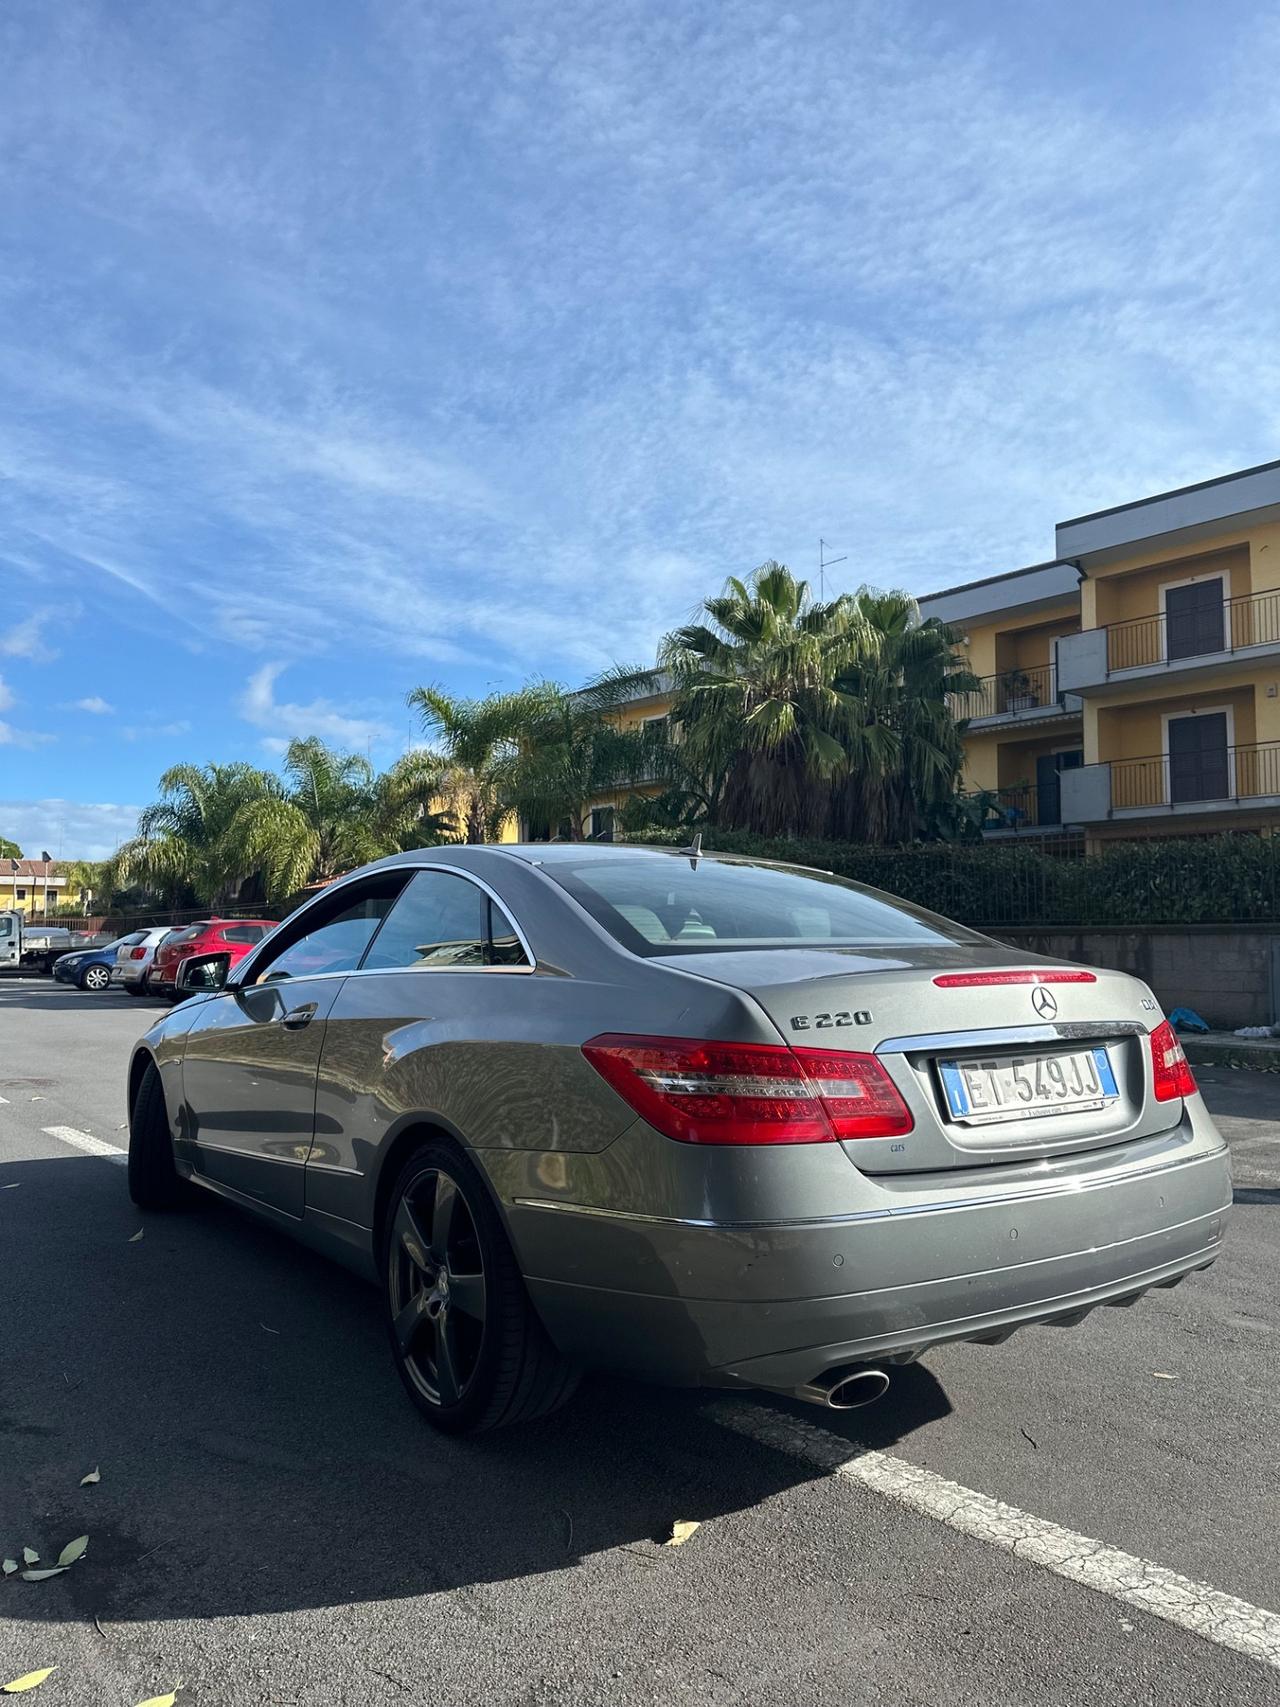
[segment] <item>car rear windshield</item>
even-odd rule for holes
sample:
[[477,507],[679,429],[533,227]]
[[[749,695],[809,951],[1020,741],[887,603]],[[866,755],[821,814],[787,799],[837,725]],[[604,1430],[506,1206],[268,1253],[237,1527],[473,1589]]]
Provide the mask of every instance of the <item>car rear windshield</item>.
[[896,898],[828,874],[770,867],[743,860],[683,856],[621,855],[585,857],[579,862],[548,861],[542,869],[563,887],[625,948],[645,956],[732,950],[908,944],[955,944],[980,940],[974,932]]
[[204,934],[210,922],[206,921],[172,933],[168,940],[172,944],[180,944],[194,941]]

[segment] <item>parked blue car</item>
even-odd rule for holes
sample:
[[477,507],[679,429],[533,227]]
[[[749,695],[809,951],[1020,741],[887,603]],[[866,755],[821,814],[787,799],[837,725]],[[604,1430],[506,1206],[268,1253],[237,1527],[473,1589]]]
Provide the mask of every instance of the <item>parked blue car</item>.
[[76,985],[86,991],[101,992],[110,988],[111,974],[122,939],[116,939],[101,947],[73,951],[61,956],[53,962],[52,973],[55,980]]

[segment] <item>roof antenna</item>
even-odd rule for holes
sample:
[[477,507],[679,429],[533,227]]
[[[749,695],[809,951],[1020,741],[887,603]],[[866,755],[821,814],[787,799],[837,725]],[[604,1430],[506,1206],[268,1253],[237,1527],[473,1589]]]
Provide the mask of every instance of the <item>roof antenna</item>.
[[681,855],[690,859],[692,869],[696,870],[698,860],[702,857],[702,832],[698,831],[694,834],[690,845],[680,850]]

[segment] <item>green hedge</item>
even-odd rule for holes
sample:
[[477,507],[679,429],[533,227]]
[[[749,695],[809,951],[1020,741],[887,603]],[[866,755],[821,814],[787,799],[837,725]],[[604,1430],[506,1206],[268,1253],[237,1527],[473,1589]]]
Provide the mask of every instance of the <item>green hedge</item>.
[[[815,866],[882,889],[970,925],[1121,927],[1176,924],[1275,923],[1280,919],[1280,840],[1245,834],[1193,839],[1155,839],[1117,844],[1091,856],[1062,845],[1059,851],[1043,851],[1041,845],[997,843],[879,848],[856,843],[764,838],[741,832],[706,829],[702,842],[708,851],[747,854]],[[689,831],[651,830],[631,839],[679,846],[689,841]]]

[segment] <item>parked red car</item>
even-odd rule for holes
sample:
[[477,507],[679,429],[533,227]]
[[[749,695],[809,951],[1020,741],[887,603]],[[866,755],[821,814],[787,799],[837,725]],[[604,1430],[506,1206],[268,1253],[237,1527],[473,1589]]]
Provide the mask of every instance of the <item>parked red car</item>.
[[176,994],[176,980],[180,963],[190,956],[211,953],[229,953],[232,966],[247,955],[275,925],[277,921],[257,919],[228,919],[215,917],[176,929],[163,939],[157,948],[147,982],[148,990],[161,995]]

